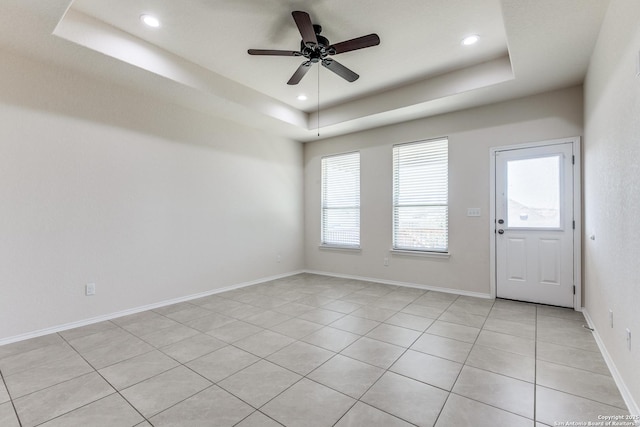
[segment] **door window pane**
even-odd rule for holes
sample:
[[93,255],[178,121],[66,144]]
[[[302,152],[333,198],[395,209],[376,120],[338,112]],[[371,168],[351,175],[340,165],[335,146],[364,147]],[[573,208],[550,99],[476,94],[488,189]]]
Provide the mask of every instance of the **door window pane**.
[[560,155],[545,157],[507,161],[507,226],[511,228],[560,228],[561,222],[560,201],[561,163]]

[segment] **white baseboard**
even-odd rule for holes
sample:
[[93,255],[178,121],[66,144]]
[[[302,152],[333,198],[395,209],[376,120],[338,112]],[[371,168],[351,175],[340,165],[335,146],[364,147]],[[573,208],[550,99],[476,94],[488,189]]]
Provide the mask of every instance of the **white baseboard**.
[[41,336],[59,332],[121,317],[169,305],[192,300],[224,292],[274,280],[302,273],[305,271],[299,270],[279,275],[272,276],[232,285],[207,291],[150,304],[103,315],[51,327],[18,335],[0,339],[0,346]]
[[482,293],[449,288],[438,287],[413,283],[396,281],[360,276],[348,275],[312,270],[305,270],[304,272],[311,274],[315,274],[346,279],[367,281],[377,283],[421,289],[453,294],[457,295],[488,299],[493,299],[489,293]]
[[[593,329],[593,333],[595,340],[616,384],[631,415],[636,415],[640,416],[640,408],[637,402],[636,403],[618,370],[612,358],[604,344],[586,308],[583,308],[582,312],[590,328]],[[640,420],[636,420],[636,425],[640,426]]]

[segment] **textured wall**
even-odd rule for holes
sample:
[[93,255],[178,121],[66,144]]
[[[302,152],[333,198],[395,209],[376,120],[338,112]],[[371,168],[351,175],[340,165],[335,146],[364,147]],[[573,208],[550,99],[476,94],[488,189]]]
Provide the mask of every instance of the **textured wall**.
[[[637,74],[640,48],[640,2],[633,0],[612,0],[593,55],[585,83],[584,193],[585,227],[584,269],[585,273],[585,307],[616,366],[638,406],[640,402],[640,275],[640,224],[637,214],[640,209],[640,78]],[[627,347],[625,332],[626,327],[632,331],[631,352]],[[609,328],[608,309],[614,310],[614,328]]]

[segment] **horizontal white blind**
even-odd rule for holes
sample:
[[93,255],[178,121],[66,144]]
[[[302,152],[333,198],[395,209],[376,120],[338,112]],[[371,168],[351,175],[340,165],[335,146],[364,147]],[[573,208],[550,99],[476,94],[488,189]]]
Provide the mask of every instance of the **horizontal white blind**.
[[448,252],[448,139],[426,141],[397,145],[393,147],[393,249],[408,250],[444,252]]
[[360,246],[360,152],[356,152],[322,158],[322,219],[321,242],[324,245],[351,246],[356,247]]

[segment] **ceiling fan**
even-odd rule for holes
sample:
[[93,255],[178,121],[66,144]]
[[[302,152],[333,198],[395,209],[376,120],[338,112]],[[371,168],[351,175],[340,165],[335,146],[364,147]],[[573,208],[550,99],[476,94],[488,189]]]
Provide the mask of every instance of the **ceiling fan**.
[[322,27],[316,24],[312,24],[309,14],[302,11],[293,11],[292,15],[302,37],[299,51],[257,49],[249,49],[248,54],[253,55],[282,56],[301,56],[307,59],[298,68],[286,84],[297,85],[309,70],[313,64],[320,62],[323,66],[349,82],[353,82],[358,79],[359,75],[333,59],[328,57],[334,55],[359,49],[380,45],[380,39],[377,34],[370,34],[331,45],[328,39],[320,35]]

